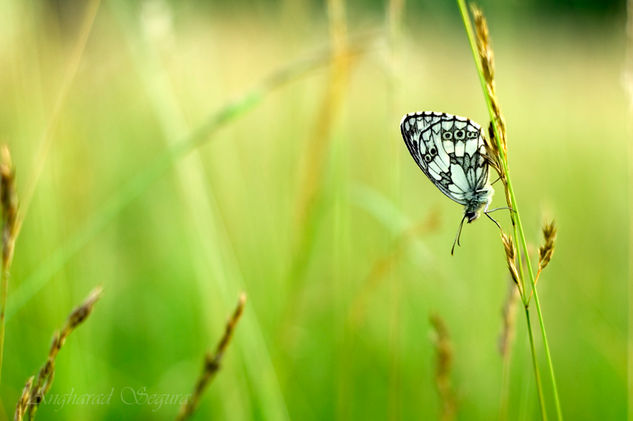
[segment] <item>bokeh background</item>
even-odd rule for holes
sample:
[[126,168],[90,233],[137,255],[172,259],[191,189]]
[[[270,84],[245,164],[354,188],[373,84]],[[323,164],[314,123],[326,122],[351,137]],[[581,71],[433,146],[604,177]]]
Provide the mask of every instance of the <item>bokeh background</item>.
[[[452,346],[450,376],[458,419],[489,420],[505,412],[508,419],[536,420],[538,408],[523,313],[516,312],[516,332],[506,382],[498,344],[509,280],[498,230],[484,218],[465,227],[461,246],[453,257],[448,253],[463,210],[436,190],[411,160],[399,134],[399,121],[405,113],[426,109],[464,115],[486,126],[488,116],[457,6],[451,1],[162,1],[2,1],[0,8],[0,138],[12,149],[25,221],[17,243],[11,280],[4,369],[0,386],[3,419],[10,419],[25,380],[43,364],[53,332],[95,285],[104,285],[104,296],[87,322],[72,334],[59,356],[51,396],[113,394],[109,404],[42,404],[39,419],[174,419],[179,405],[148,402],[146,395],[175,396],[190,393],[206,352],[213,349],[242,290],[248,295],[248,304],[220,372],[205,395],[196,419],[266,420],[381,419],[437,419],[443,413],[435,382],[437,352],[429,316],[436,313],[444,321]],[[629,114],[624,86],[626,7],[617,1],[486,1],[480,2],[488,18],[496,60],[497,93],[507,122],[510,168],[531,247],[538,247],[542,222],[555,217],[560,230],[553,259],[538,285],[566,419],[625,419],[627,404],[627,187]],[[169,152],[186,142],[227,105],[255,90],[251,107],[232,110],[220,128],[204,133],[198,146],[184,156]],[[151,164],[167,155],[174,165],[155,178]],[[553,414],[543,354],[539,353],[549,410]],[[500,212],[497,219],[509,230],[508,215]],[[505,203],[498,191],[494,205]]]

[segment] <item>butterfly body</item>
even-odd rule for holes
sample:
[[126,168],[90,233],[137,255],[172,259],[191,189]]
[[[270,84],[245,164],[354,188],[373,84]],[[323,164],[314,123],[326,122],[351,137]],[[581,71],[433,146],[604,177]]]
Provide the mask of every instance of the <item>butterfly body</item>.
[[489,169],[484,141],[478,124],[466,118],[445,113],[431,112],[416,112],[404,116],[400,125],[403,138],[410,153],[420,168],[435,186],[447,196],[464,207],[464,218],[469,222],[476,220],[482,212],[486,213],[491,202],[494,191],[489,181]]

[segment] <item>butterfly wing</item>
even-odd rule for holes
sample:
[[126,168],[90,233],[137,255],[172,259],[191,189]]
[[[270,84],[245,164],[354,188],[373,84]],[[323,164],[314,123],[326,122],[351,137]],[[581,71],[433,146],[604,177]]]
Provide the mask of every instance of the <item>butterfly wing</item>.
[[417,164],[430,180],[447,196],[456,202],[465,205],[472,201],[488,183],[488,165],[485,159],[485,148],[480,126],[466,118],[449,114],[432,112],[419,112],[405,115],[401,123],[401,132],[406,145]]

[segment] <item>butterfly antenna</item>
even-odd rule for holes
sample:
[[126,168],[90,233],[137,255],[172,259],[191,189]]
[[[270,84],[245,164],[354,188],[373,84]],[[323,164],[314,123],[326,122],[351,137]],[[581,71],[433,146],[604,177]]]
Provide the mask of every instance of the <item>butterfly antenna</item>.
[[454,254],[455,245],[461,246],[460,241],[461,234],[464,220],[466,219],[466,215],[464,215],[459,225],[458,231],[452,246],[451,253],[451,255],[455,255]]

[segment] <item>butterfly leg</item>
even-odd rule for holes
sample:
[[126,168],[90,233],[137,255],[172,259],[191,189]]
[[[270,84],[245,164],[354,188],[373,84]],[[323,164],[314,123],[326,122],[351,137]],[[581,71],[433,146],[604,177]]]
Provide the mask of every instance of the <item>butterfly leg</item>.
[[466,214],[462,219],[459,225],[458,231],[452,246],[451,251],[451,255],[455,254],[454,253],[455,245],[461,246],[460,241],[461,234],[464,221],[466,218]]
[[502,207],[496,208],[489,210],[488,210],[483,213],[490,213],[499,210],[510,210],[512,212],[516,212],[510,207],[505,206],[507,207]]
[[500,179],[501,181],[501,176],[498,176],[495,181],[494,181],[490,184],[493,185],[499,181]]
[[[489,219],[495,223],[500,230],[502,229],[499,223],[493,218],[488,213],[492,211],[486,211],[488,212],[484,212],[484,213]],[[494,210],[496,210],[495,208]]]

